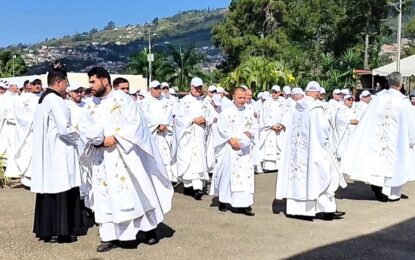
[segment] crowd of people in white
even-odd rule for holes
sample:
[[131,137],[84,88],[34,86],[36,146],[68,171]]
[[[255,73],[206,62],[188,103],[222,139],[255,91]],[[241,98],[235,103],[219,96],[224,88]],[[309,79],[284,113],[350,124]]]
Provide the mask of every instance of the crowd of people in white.
[[255,101],[251,89],[244,85],[234,88],[231,100],[224,88],[211,85],[204,94],[204,81],[196,77],[191,80],[190,93],[179,99],[167,82],[152,81],[148,91],[131,92],[127,80],[119,77],[112,82],[109,74],[104,68],[94,67],[88,74],[90,86],[78,86],[69,84],[66,73],[59,63],[49,70],[47,88],[43,88],[40,79],[18,86],[10,82],[0,82],[0,155],[7,159],[5,173],[8,177],[17,178],[36,195],[34,234],[46,242],[75,241],[83,224],[82,209],[85,205],[93,212],[102,242],[97,248],[97,252],[103,252],[135,240],[138,232],[144,232],[146,244],[154,244],[158,242],[155,230],[171,207],[174,184],[183,183],[185,194],[200,200],[206,193],[217,198],[219,212],[229,211],[254,216],[255,173],[277,172],[276,200],[286,199],[286,215],[293,218],[310,219],[321,216],[324,220],[341,219],[344,213],[336,209],[335,192],[340,187],[346,187],[345,174],[353,180],[369,183],[377,199],[384,202],[400,200],[404,183],[415,179],[415,110],[408,98],[400,92],[402,78],[398,72],[388,76],[389,88],[373,95],[367,90],[361,92],[358,103],[348,89],[335,89],[327,103],[325,89],[313,80],[304,88],[273,85],[270,91],[259,92]]

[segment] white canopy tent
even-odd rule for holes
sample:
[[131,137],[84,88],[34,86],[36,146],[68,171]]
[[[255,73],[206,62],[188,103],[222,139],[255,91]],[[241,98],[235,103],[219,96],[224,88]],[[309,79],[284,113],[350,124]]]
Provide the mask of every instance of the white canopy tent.
[[[401,58],[400,67],[400,71],[403,77],[408,77],[415,76],[415,55],[413,55],[406,58],[402,59]],[[386,65],[379,68],[375,69],[372,70],[372,75],[375,76],[386,76],[395,71],[397,66],[396,61],[394,62]]]

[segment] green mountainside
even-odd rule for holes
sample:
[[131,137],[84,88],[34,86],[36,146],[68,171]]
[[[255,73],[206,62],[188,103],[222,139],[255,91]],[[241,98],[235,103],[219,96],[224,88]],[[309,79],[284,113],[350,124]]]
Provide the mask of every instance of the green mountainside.
[[50,61],[58,59],[63,60],[69,71],[87,71],[90,67],[98,65],[106,67],[113,73],[122,72],[126,67],[129,56],[148,47],[148,36],[151,31],[154,52],[168,44],[187,46],[192,43],[206,58],[208,63],[218,63],[222,58],[218,49],[214,48],[211,42],[211,28],[224,19],[227,9],[207,9],[181,12],[171,17],[165,18],[156,18],[151,22],[138,25],[129,25],[118,28],[112,21],[102,30],[92,29],[88,32],[68,36],[58,39],[48,39],[42,42],[27,46],[21,44],[7,48],[21,54],[29,68],[28,74],[44,73]]

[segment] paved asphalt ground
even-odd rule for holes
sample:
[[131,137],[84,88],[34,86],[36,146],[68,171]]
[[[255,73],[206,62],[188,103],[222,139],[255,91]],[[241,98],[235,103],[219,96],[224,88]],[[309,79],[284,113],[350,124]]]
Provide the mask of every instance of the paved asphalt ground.
[[256,189],[254,210],[257,216],[251,217],[229,213],[221,213],[212,205],[212,198],[206,195],[202,201],[197,201],[180,193],[175,193],[173,209],[168,215],[163,225],[159,227],[158,233],[162,236],[160,243],[154,246],[139,244],[137,249],[116,249],[106,253],[96,254],[96,248],[99,243],[98,231],[96,227],[90,229],[87,236],[80,237],[78,242],[71,244],[48,244],[35,240],[32,231],[32,225],[34,205],[34,195],[23,189],[0,189],[0,259],[174,259],[279,259],[283,258],[302,259],[415,259],[415,183],[407,184],[404,189],[404,194],[410,198],[392,203],[376,202],[369,186],[359,183],[351,183],[346,190],[338,190],[338,209],[347,212],[344,219],[329,222],[321,220],[307,221],[286,218],[283,213],[276,213],[284,209],[284,203],[274,203],[275,174],[256,175]]

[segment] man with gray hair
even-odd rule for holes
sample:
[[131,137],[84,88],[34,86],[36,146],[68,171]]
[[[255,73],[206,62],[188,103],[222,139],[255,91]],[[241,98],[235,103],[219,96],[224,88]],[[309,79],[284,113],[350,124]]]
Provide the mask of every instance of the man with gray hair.
[[398,72],[394,72],[387,76],[390,89],[379,92],[376,99],[372,101],[365,114],[362,120],[357,127],[355,132],[351,137],[346,151],[342,159],[341,168],[342,172],[348,174],[352,179],[369,183],[377,199],[383,202],[400,200],[403,185],[409,181],[415,180],[414,154],[415,136],[415,111],[411,105],[407,97],[401,93],[402,83],[402,75]]
[[328,119],[325,117],[323,107],[316,101],[320,95],[320,87],[319,83],[312,81],[308,83],[305,92],[305,97],[298,101],[294,111],[290,117],[286,117],[280,126],[286,134],[287,139],[282,150],[281,167],[277,176],[276,199],[279,200],[286,199],[286,215],[289,217],[311,220],[319,213],[323,214],[323,220],[329,220],[338,219],[346,213],[336,211],[335,193],[339,186],[345,187],[346,184],[342,176],[337,170],[336,164],[329,146],[330,126]]

